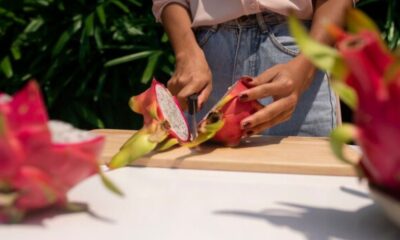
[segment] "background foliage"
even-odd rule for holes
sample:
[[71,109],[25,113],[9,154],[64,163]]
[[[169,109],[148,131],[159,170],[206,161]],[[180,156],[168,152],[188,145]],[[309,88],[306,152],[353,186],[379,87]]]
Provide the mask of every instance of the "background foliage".
[[169,45],[160,25],[155,22],[151,13],[151,1],[131,0],[0,0],[0,69],[0,90],[10,93],[16,91],[29,79],[35,78],[42,86],[51,118],[62,119],[83,128],[137,128],[141,124],[138,116],[134,115],[127,105],[130,96],[143,90],[154,74],[165,80],[173,71],[173,59]]
[[[173,71],[174,60],[170,46],[161,26],[155,22],[151,12],[152,1],[148,0],[0,0],[0,86],[1,92],[13,93],[29,79],[36,78],[42,87],[51,118],[64,120],[83,128],[139,128],[141,124],[140,117],[132,113],[127,104],[130,97],[146,88],[153,75],[165,82]],[[399,4],[394,0],[361,0],[358,6],[374,18],[383,31],[383,35],[392,49],[400,45],[399,38]]]

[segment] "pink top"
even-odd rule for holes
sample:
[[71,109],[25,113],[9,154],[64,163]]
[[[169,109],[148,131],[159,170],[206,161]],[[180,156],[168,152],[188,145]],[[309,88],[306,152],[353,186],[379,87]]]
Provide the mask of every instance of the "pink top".
[[190,11],[192,19],[192,27],[213,25],[234,19],[244,15],[249,15],[265,11],[272,11],[286,16],[292,10],[300,19],[311,19],[313,14],[313,7],[312,0],[153,0],[153,12],[157,20],[160,21],[160,17],[164,7],[170,3],[179,3]]

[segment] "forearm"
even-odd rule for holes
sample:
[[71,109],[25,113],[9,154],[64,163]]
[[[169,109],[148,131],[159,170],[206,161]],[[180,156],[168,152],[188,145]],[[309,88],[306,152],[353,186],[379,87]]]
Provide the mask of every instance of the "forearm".
[[182,56],[193,53],[198,52],[200,48],[197,43],[195,36],[191,28],[191,19],[188,11],[182,6],[180,4],[172,3],[165,7],[161,16],[164,28],[168,36],[175,53],[176,58],[178,59]]
[[315,0],[315,9],[310,32],[311,37],[316,40],[322,43],[331,45],[334,39],[330,36],[326,29],[326,24],[333,24],[342,27],[345,21],[345,15],[348,9],[353,6],[353,0]]
[[[315,9],[311,27],[310,32],[311,37],[317,41],[326,44],[331,45],[334,40],[329,34],[326,27],[327,24],[334,24],[338,26],[343,26],[345,21],[345,15],[348,9],[352,7],[353,1],[351,0],[316,0],[314,5]],[[298,65],[302,68],[304,73],[306,77],[302,85],[302,91],[307,89],[311,83],[315,73],[316,68],[304,55],[300,54],[297,58]]]

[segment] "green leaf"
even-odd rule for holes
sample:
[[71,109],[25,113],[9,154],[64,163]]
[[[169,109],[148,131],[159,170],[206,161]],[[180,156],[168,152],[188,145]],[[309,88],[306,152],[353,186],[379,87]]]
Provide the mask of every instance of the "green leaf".
[[86,57],[90,54],[91,48],[91,47],[88,36],[82,32],[81,44],[79,50],[79,59],[78,59],[81,66],[84,67],[86,66],[87,60],[86,62]]
[[96,12],[99,20],[101,24],[105,27],[106,25],[106,15],[104,9],[104,5],[103,4],[99,5],[96,9]]
[[86,18],[85,23],[85,32],[87,36],[93,36],[94,34],[94,16],[95,15],[91,14]]
[[315,65],[319,68],[332,74],[336,78],[334,79],[343,80],[345,75],[346,75],[347,69],[343,60],[338,51],[333,48],[324,45],[316,41],[309,36],[304,26],[298,21],[294,15],[290,15],[289,18],[289,25],[290,31],[297,43],[302,53]]
[[336,156],[338,158],[344,162],[349,164],[354,165],[354,162],[353,162],[344,156],[343,149],[346,143],[350,142],[351,141],[357,137],[357,127],[351,124],[344,124],[340,126],[339,126],[331,132],[330,136],[330,140],[331,148],[333,152]]
[[376,32],[380,34],[379,28],[377,26],[372,19],[371,19],[365,14],[361,11],[357,9],[353,8],[352,8],[347,11],[346,18],[346,25],[349,31],[355,33],[357,33],[363,30],[368,30]]
[[142,6],[142,3],[136,0],[128,0],[128,1],[137,6],[140,7]]
[[13,70],[11,62],[9,57],[7,55],[0,63],[0,67],[2,71],[7,78],[11,78],[13,75]]
[[38,18],[32,19],[31,21],[26,28],[25,27],[24,33],[33,33],[37,31],[38,31],[38,30],[42,25],[43,27],[44,21],[41,17]]
[[103,89],[105,82],[106,78],[106,74],[104,73],[99,77],[96,89],[94,96],[94,99],[93,99],[96,103],[99,99],[99,97]]
[[165,43],[168,42],[169,39],[167,34],[165,33],[162,35],[161,42]]
[[26,23],[24,19],[22,18],[17,17],[14,13],[4,8],[0,8],[0,16],[3,17],[8,18],[12,20],[16,23],[20,25],[25,25]]
[[333,80],[332,83],[332,87],[346,105],[349,106],[350,109],[354,110],[356,107],[358,103],[357,96],[357,94],[354,89],[350,87],[343,82],[341,81]]
[[130,12],[129,8],[120,1],[116,0],[112,0],[111,3],[115,5],[119,8],[126,13],[129,13]]
[[109,61],[104,64],[105,67],[109,67],[121,64],[126,63],[140,59],[146,58],[150,56],[155,51],[145,51],[137,53],[136,53],[121,57],[114,59]]
[[366,5],[380,1],[381,0],[365,0],[361,1],[358,1],[356,5],[357,7],[361,7]]
[[93,112],[90,108],[86,107],[81,104],[74,104],[74,106],[77,111],[82,119],[86,120],[85,121],[98,128],[103,128],[105,127],[104,124],[101,119],[97,116],[95,112]]
[[150,83],[149,82],[152,78],[154,74],[154,71],[155,69],[160,56],[161,56],[162,52],[163,51],[156,51],[148,58],[148,62],[146,67],[144,71],[141,79],[141,83],[146,84]]
[[98,49],[102,52],[103,52],[103,41],[101,35],[101,29],[97,27],[96,27],[94,32],[94,36],[97,48]]
[[99,169],[99,174],[102,182],[106,188],[117,195],[122,196],[124,196],[124,194],[109,178],[100,170]]
[[82,24],[82,22],[80,18],[78,17],[76,21],[74,23],[72,27],[62,33],[57,42],[53,48],[52,52],[52,56],[53,58],[61,53],[61,52],[67,44],[71,39],[74,34],[81,28]]
[[14,59],[17,60],[21,59],[21,52],[19,46],[17,46],[13,44],[11,48],[11,52],[13,56]]

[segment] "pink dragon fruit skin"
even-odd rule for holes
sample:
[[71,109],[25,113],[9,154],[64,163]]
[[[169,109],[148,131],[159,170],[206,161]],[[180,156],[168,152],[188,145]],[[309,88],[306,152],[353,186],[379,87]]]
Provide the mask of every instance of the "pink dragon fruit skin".
[[240,101],[238,96],[242,92],[248,89],[245,83],[247,77],[243,77],[232,87],[231,91],[227,93],[227,95],[222,98],[222,102],[226,98],[231,98],[219,111],[223,115],[222,117],[224,124],[222,128],[218,130],[212,140],[216,142],[222,143],[227,146],[237,146],[240,142],[245,132],[241,126],[241,121],[245,118],[253,114],[264,107],[257,101],[253,101],[245,102]]
[[376,32],[364,31],[354,36],[350,36],[342,40],[338,47],[341,54],[351,73],[345,81],[356,90],[358,98],[358,106],[355,110],[354,120],[358,130],[358,135],[357,140],[365,153],[361,163],[362,167],[371,178],[374,183],[389,189],[400,189],[400,150],[399,146],[400,138],[400,103],[398,95],[400,91],[394,86],[398,86],[400,82],[399,76],[387,83],[384,78],[386,72],[395,59],[393,55],[388,51],[382,43]]
[[40,169],[46,169],[46,173],[53,178],[58,187],[66,191],[84,179],[98,172],[98,164],[97,159],[103,146],[104,141],[104,137],[96,137],[95,139],[77,144],[52,144],[50,148],[42,148],[37,150],[27,161],[29,165],[37,167]]
[[6,127],[4,122],[3,125],[4,130],[0,130],[0,179],[8,180],[9,178],[13,176],[21,165],[25,157],[25,153],[22,149],[23,147],[16,137],[12,136],[7,129],[7,125]]
[[[50,135],[47,129],[47,115],[43,103],[40,98],[40,94],[38,91],[38,87],[35,82],[31,82],[26,86],[25,91],[18,92],[13,98],[12,101],[4,102],[6,101],[0,102],[0,110],[4,128],[3,136],[0,140],[0,156],[2,156],[0,160],[0,166],[8,163],[8,168],[12,168],[15,169],[17,165],[21,163],[24,153],[21,148],[30,147],[35,148],[36,145],[50,142]],[[3,175],[10,175],[6,173],[7,167],[4,166],[0,168],[0,178]],[[28,141],[33,134],[35,137],[36,141]]]
[[[9,189],[17,193],[17,198],[12,206],[22,213],[54,205],[65,205],[67,201],[66,192],[83,179],[99,172],[97,159],[104,143],[104,138],[100,136],[91,136],[79,141],[62,142],[53,139],[55,135],[60,133],[54,133],[49,123],[45,107],[37,83],[32,81],[22,90],[14,95],[11,100],[0,102],[0,182],[7,184]],[[8,221],[6,210],[0,204],[0,221]],[[73,132],[72,126],[68,125],[65,134]],[[62,125],[67,125],[59,122],[56,127]],[[81,134],[81,130],[76,134]]]
[[13,186],[21,192],[21,194],[16,201],[15,205],[18,209],[26,211],[32,209],[38,209],[46,207],[50,205],[58,203],[61,204],[66,202],[66,197],[63,191],[62,191],[53,183],[53,179],[47,174],[43,171],[37,168],[30,166],[23,166],[18,173],[14,176],[13,181]]

